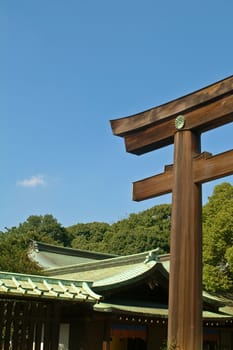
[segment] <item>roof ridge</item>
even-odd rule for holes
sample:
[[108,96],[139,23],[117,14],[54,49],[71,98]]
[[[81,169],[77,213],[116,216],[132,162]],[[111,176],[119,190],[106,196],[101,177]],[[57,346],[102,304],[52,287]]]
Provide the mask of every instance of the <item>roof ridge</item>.
[[57,275],[55,274],[74,272],[85,271],[89,270],[93,270],[105,267],[106,268],[114,266],[120,266],[125,263],[130,262],[139,263],[145,261],[146,258],[147,260],[148,255],[153,256],[157,259],[158,257],[160,262],[164,261],[169,260],[170,256],[170,254],[165,254],[157,255],[158,248],[147,251],[130,255],[120,256],[119,256],[107,259],[96,261],[94,261],[71,265],[63,267],[57,268],[52,268],[45,271],[49,275]]
[[33,251],[37,251],[35,252],[43,251],[47,251],[66,255],[77,256],[83,256],[98,257],[104,259],[104,258],[115,257],[119,255],[106,253],[92,251],[84,250],[68,247],[60,246],[47,243],[33,240],[31,241],[30,250]]

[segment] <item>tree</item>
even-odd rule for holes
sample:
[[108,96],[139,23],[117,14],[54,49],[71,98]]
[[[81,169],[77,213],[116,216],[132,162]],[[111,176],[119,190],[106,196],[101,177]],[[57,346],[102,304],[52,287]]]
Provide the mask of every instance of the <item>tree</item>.
[[225,292],[233,290],[233,186],[229,183],[223,183],[215,187],[213,194],[209,199],[207,204],[203,208],[203,282],[206,290],[214,292]]
[[167,204],[154,207],[137,214],[130,214],[128,218],[120,220],[117,222],[110,225],[106,223],[96,222],[84,224],[80,223],[67,228],[68,232],[74,238],[71,244],[73,248],[83,249],[122,255],[131,254],[141,252],[159,247],[161,248],[161,253],[165,253],[169,252],[170,223],[171,213],[171,206]]
[[2,253],[0,256],[0,270],[5,271],[25,273],[37,273],[41,269],[28,258],[27,252],[32,240],[36,240],[52,244],[67,245],[70,243],[70,238],[69,234],[64,227],[62,227],[52,215],[47,215],[43,216],[30,216],[24,223],[20,223],[18,227],[13,227],[5,232],[0,232],[0,250]]
[[144,211],[137,214],[130,214],[129,218],[121,220],[111,225],[111,229],[106,232],[103,238],[103,245],[107,252],[121,255],[132,254],[141,252],[159,247],[160,249],[160,253],[168,253],[169,251],[170,230],[171,222],[171,205],[167,204],[156,206]]
[[69,234],[65,228],[51,215],[47,214],[43,216],[31,215],[25,222],[19,225],[19,230],[25,233],[29,233],[33,236],[36,235],[36,236],[40,235],[42,237],[46,237],[47,240],[51,239],[51,243],[54,242],[60,245],[69,246],[71,242],[71,238]]
[[100,222],[94,222],[90,223],[79,223],[75,225],[68,227],[67,230],[69,234],[73,239],[71,244],[73,248],[88,250],[103,252],[107,251],[106,250],[103,243],[104,236],[107,231],[110,230],[110,225],[106,223]]
[[[0,232],[0,270],[25,273],[38,273],[38,267],[28,259],[27,251],[32,239],[52,244],[69,246],[79,249],[103,252],[124,255],[137,253],[160,247],[160,253],[169,253],[171,221],[171,205],[165,204],[150,208],[137,214],[130,214],[129,217],[112,224],[101,222],[81,223],[65,228],[51,215],[40,216],[32,215],[25,222],[4,232]],[[233,186],[227,182],[215,187],[213,195],[209,197],[207,204],[203,208],[203,283],[206,290],[213,292],[233,292]]]
[[32,274],[40,272],[40,268],[28,258],[27,253],[27,248],[28,250],[30,240],[26,239],[26,237],[20,233],[16,227],[14,227],[6,232],[7,233],[0,232],[0,249],[1,253],[0,258],[0,270],[3,271],[23,273],[28,273]]

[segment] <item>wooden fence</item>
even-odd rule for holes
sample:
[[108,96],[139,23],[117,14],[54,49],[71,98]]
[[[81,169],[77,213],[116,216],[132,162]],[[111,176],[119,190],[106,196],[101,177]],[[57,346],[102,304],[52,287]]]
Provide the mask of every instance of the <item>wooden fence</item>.
[[0,299],[0,349],[3,350],[53,350],[58,349],[59,331],[59,308],[55,303],[49,302],[28,301],[5,299]]

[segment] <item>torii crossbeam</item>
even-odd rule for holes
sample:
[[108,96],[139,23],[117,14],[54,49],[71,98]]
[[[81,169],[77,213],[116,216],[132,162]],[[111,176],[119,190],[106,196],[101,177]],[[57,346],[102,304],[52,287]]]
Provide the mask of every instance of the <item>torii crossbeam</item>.
[[174,143],[174,165],[166,166],[164,173],[147,178],[133,183],[133,200],[139,201],[172,192],[171,254],[170,271],[169,294],[168,345],[180,350],[202,350],[202,226],[201,213],[202,209],[201,184],[221,177],[233,174],[233,149],[214,156],[207,152],[201,153],[201,133],[233,121],[233,75],[228,78],[183,97],[163,105],[129,117],[122,118],[111,121],[112,130],[115,135],[124,137],[127,152],[139,155]]

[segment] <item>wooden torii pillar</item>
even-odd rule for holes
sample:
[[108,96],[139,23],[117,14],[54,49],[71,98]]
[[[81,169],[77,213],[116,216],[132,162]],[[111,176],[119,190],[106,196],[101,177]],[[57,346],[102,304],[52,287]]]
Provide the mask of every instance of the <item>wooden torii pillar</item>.
[[201,133],[233,121],[233,76],[173,101],[135,115],[110,121],[112,130],[115,135],[124,137],[126,151],[138,155],[169,145],[174,143],[174,164],[166,167],[163,173],[133,183],[133,198],[136,202],[172,192],[171,254],[170,269],[169,296],[168,343],[169,348],[183,350],[202,350],[202,224],[201,215],[202,207],[201,184],[221,177],[233,174],[233,149],[215,156],[207,152],[201,153],[200,141]]

